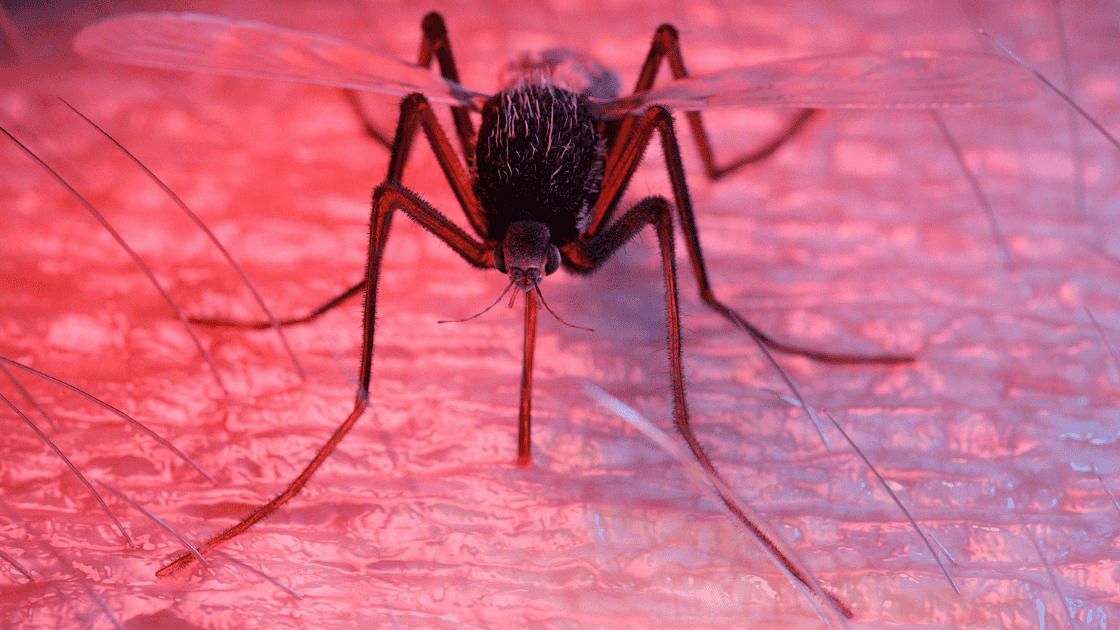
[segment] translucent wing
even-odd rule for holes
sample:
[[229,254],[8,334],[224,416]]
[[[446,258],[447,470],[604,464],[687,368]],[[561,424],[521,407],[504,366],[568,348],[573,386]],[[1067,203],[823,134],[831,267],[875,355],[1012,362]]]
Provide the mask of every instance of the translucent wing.
[[142,12],[109,18],[87,25],[73,40],[75,51],[90,57],[123,63],[169,69],[197,71],[228,75],[289,80],[404,96],[416,92],[423,93],[429,100],[479,108],[486,97],[436,75],[429,70],[378,51],[326,36],[281,28],[267,24],[192,13]]
[[604,119],[636,114],[653,105],[661,105],[684,111],[758,107],[773,108],[930,108],[1027,101],[1037,94],[1036,83],[1017,66],[994,57],[969,53],[913,51],[890,56],[862,55],[834,55],[777,61],[676,81],[648,91],[599,103]]

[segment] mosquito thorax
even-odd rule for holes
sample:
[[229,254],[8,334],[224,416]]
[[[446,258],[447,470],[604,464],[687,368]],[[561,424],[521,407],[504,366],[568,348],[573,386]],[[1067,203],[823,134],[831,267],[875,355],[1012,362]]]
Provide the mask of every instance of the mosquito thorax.
[[500,271],[509,275],[512,284],[522,291],[527,292],[534,288],[544,276],[552,274],[559,268],[560,258],[559,249],[550,241],[550,232],[544,223],[533,221],[519,221],[510,225],[503,240],[499,243],[494,252],[495,267]]
[[621,92],[621,82],[617,74],[589,55],[581,51],[570,49],[557,48],[540,51],[522,53],[505,68],[500,80],[501,85],[512,87],[525,80],[547,76],[550,83],[560,86],[579,94],[601,100],[609,100],[615,98]]
[[551,83],[546,76],[534,81],[528,79],[490,98],[483,107],[473,163],[473,188],[486,219],[487,237],[496,242],[502,242],[510,226],[517,222],[538,222],[547,227],[552,242],[560,247],[579,238],[590,222],[603,174],[605,143],[589,100],[577,93]]

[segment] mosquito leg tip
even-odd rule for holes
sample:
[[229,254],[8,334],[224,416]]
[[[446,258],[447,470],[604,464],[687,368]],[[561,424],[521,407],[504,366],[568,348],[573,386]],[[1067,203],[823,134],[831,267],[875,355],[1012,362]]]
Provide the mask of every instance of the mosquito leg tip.
[[190,554],[185,554],[155,572],[156,577],[167,577],[177,573],[191,564],[195,557]]

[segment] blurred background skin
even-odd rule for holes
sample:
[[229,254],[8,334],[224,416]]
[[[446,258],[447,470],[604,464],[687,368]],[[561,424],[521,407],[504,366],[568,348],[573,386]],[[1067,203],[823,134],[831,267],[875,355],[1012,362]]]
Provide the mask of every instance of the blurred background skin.
[[[682,151],[716,293],[769,333],[836,352],[916,352],[919,362],[903,367],[834,367],[778,356],[809,402],[832,411],[947,555],[943,558],[962,592],[957,596],[903,516],[833,430],[831,452],[805,417],[776,397],[786,389],[747,339],[700,304],[684,259],[678,256],[690,407],[696,432],[729,482],[777,528],[828,588],[853,607],[860,627],[1065,627],[1106,628],[1116,624],[1119,514],[1101,483],[1119,488],[1115,400],[1118,372],[1085,307],[1117,341],[1116,256],[1117,152],[1082,124],[1080,168],[1064,106],[1046,95],[1029,105],[942,113],[999,218],[1013,265],[1009,268],[951,150],[928,112],[839,111],[821,117],[770,161],[713,184],[705,179],[691,137],[682,131]],[[541,318],[534,392],[534,469],[514,467],[521,313],[500,308],[467,323],[437,325],[481,311],[506,284],[499,273],[474,271],[423,230],[398,216],[383,273],[371,411],[296,500],[221,551],[253,568],[217,556],[214,568],[156,580],[153,572],[181,551],[172,538],[135,509],[105,493],[139,547],[129,550],[87,492],[14,413],[0,411],[0,548],[36,576],[32,582],[5,564],[0,580],[0,617],[5,627],[113,627],[107,610],[125,627],[524,627],[729,628],[822,626],[804,597],[764,559],[737,525],[685,480],[677,463],[580,393],[590,380],[672,431],[657,241],[647,232],[590,280],[556,273],[542,286],[553,309],[589,334]],[[30,61],[6,60],[0,92],[0,124],[28,143],[110,218],[189,314],[258,318],[250,297],[218,255],[137,168],[54,98],[60,95],[104,127],[188,201],[243,264],[279,315],[299,315],[361,278],[371,190],[385,175],[387,151],[367,140],[340,93],[326,88],[113,66],[74,58],[66,41],[84,23],[111,13],[167,7],[141,3],[73,5],[6,5],[30,52]],[[200,331],[232,393],[225,397],[167,307],[115,244],[62,188],[6,140],[0,156],[0,353],[73,383],[148,422],[216,476],[216,487],[112,416],[30,377],[21,379],[55,420],[32,416],[89,477],[119,490],[198,543],[282,489],[351,409],[360,349],[361,306],[357,301],[288,335],[311,376],[301,383],[271,332]],[[915,2],[800,2],[468,4],[414,8],[403,3],[195,3],[175,7],[327,33],[414,60],[424,11],[443,11],[465,85],[494,92],[501,67],[519,51],[569,45],[591,51],[632,85],[658,23],[674,23],[693,73],[806,54],[915,49],[991,50],[969,16],[1064,85],[1053,3],[1028,2],[931,5]],[[1117,17],[1108,5],[1060,3],[1077,97],[1109,127],[1120,113],[1114,44]],[[725,160],[779,123],[782,114],[762,111],[709,115],[708,134]],[[404,181],[455,220],[463,218],[424,143],[418,142]],[[661,157],[651,147],[628,199],[669,193]],[[384,133],[394,129],[397,99],[373,96],[364,102]],[[261,571],[304,596],[298,600],[256,573]],[[0,393],[30,409],[7,380]]]

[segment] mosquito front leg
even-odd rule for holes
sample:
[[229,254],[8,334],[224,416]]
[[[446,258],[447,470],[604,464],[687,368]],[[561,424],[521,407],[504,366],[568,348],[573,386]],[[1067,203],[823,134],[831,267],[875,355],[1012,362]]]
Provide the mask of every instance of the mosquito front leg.
[[[257,509],[240,522],[211,539],[206,546],[211,548],[229,541],[279,508],[297,494],[350,430],[368,406],[376,323],[377,287],[384,250],[388,239],[393,214],[398,208],[446,243],[472,265],[481,268],[493,268],[493,244],[474,238],[399,183],[417,129],[422,127],[439,159],[445,174],[466,208],[469,203],[478,206],[465,172],[455,156],[426,99],[418,93],[403,100],[387,182],[375,188],[372,204],[368,256],[364,284],[367,288],[363,321],[363,351],[360,372],[360,385],[353,410],[297,478],[276,498]],[[156,574],[166,575],[190,564],[195,557],[189,554],[180,557]]]
[[[240,522],[209,540],[202,550],[226,543],[278,509],[297,494],[341,441],[368,407],[376,323],[377,287],[382,259],[394,211],[400,209],[450,246],[472,265],[482,268],[493,267],[492,250],[484,243],[477,241],[412,192],[394,182],[386,182],[375,190],[371,217],[370,246],[365,283],[367,287],[363,331],[363,352],[360,373],[360,385],[353,410],[297,478],[277,497],[254,511]],[[167,575],[189,565],[196,556],[185,554],[159,571],[157,575]]]
[[[438,122],[429,102],[421,94],[413,94],[403,100],[400,107],[400,116],[386,181],[391,182],[400,182],[411,151],[416,131],[422,128],[450,185],[471,225],[480,238],[487,233],[487,221],[472,189],[469,177]],[[309,323],[357,294],[365,288],[366,283],[365,278],[305,316],[281,320],[281,325],[289,325]],[[212,318],[191,318],[190,322],[202,326],[248,329],[266,329],[272,326],[271,322],[241,322]]]
[[[569,267],[581,272],[590,273],[599,267],[645,226],[650,224],[657,232],[665,286],[670,374],[674,403],[674,416],[678,430],[701,465],[716,477],[722,479],[691,428],[687,407],[682,362],[682,350],[671,205],[662,197],[644,199],[629,210],[605,231],[585,243],[578,243],[561,250]],[[854,615],[849,607],[832,594],[819,588],[815,579],[803,572],[783,554],[779,546],[746,514],[731,500],[724,498],[723,502],[736,517],[786,568],[793,576],[810,590],[826,598],[846,617],[850,618]]]
[[667,305],[669,358],[674,404],[674,413],[678,428],[696,457],[704,467],[715,474],[715,469],[689,426],[683,375],[676,266],[672,230],[672,212],[670,204],[663,198],[656,197],[643,200],[631,208],[605,231],[583,243],[576,243],[560,249],[567,267],[578,273],[590,274],[596,270],[647,225],[653,226],[657,233],[661,252]]
[[[799,132],[817,110],[805,109],[794,114],[784,129],[752,151],[733,160],[726,166],[718,166],[698,112],[685,112],[691,131],[696,141],[710,179],[717,180],[745,166],[765,159],[771,155],[783,144]],[[667,61],[674,79],[679,80],[689,76],[684,64],[677,29],[665,23],[657,30],[635,87],[634,93],[650,90],[653,86],[662,60]],[[618,127],[615,139],[623,139],[632,133],[638,119],[634,117],[626,117]],[[612,143],[608,161],[616,157],[615,152],[620,148],[617,142]]]
[[[682,351],[672,217],[672,206],[663,197],[643,199],[602,231],[561,248],[565,266],[578,273],[590,273],[597,269],[645,226],[650,224],[657,232],[665,286],[670,372],[674,403],[674,418],[679,431],[699,463],[717,478],[721,478],[692,430],[687,409],[682,361]],[[621,195],[655,130],[659,132],[678,206],[687,209],[687,215],[691,217],[691,207],[672,124],[672,118],[666,110],[654,106],[643,115],[634,135],[627,139],[621,153],[621,162],[608,165],[599,204],[614,206]],[[732,501],[724,498],[725,505],[736,517],[786,568],[805,587],[829,600],[835,608],[848,618],[853,616],[851,609],[832,594],[819,588],[815,579],[803,572],[783,554],[780,549],[759,526]],[[702,263],[702,259],[694,257],[694,268],[698,260]]]

